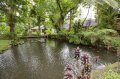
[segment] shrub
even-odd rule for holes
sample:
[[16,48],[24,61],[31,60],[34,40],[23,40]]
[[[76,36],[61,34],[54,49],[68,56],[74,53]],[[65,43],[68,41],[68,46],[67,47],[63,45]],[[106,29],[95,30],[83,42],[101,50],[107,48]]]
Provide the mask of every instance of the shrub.
[[67,36],[67,40],[68,38],[69,42],[72,42],[76,44],[90,45],[94,45],[93,46],[102,44],[103,45],[107,45],[108,46],[109,45],[115,47],[119,47],[120,45],[120,40],[119,42],[120,38],[119,39],[118,35],[117,31],[110,29],[91,29],[93,30],[89,29],[87,30],[83,30],[76,34],[69,34],[69,36]]

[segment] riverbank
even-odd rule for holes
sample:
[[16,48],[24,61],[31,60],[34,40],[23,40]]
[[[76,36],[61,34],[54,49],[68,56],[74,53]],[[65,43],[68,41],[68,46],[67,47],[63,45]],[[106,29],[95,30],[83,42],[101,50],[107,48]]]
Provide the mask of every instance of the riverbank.
[[81,30],[80,32],[76,33],[69,31],[71,32],[66,31],[64,32],[65,31],[58,33],[60,34],[54,35],[48,35],[48,38],[50,38],[64,41],[74,44],[80,45],[91,46],[98,48],[104,48],[108,50],[113,52],[117,52],[117,51],[120,47],[120,38],[119,34],[114,30],[112,29],[95,29],[91,30],[87,29],[89,30]]
[[10,41],[8,40],[0,40],[0,54],[4,51],[8,49],[10,46]]
[[92,79],[120,79],[120,61],[118,66],[118,62],[117,62],[113,64],[111,64],[106,66],[105,69],[97,70],[93,70],[92,73]]

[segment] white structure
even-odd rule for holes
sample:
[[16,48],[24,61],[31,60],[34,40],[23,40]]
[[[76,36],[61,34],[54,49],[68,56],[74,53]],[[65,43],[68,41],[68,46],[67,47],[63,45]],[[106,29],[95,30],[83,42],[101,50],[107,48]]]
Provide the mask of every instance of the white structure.
[[43,32],[44,28],[43,24],[42,26],[41,24],[40,29],[39,28],[39,26],[36,26],[30,29],[34,32],[36,32],[34,31],[40,30],[41,34]]

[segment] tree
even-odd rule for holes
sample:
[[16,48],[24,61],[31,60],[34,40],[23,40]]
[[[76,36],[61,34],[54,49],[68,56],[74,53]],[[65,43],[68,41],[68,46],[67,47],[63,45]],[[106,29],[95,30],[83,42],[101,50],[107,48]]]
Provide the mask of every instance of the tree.
[[37,21],[36,25],[39,26],[39,30],[40,29],[40,25],[44,22],[46,18],[46,14],[47,12],[46,11],[47,7],[46,3],[47,4],[46,0],[42,1],[44,0],[34,0],[35,5],[34,5],[32,10],[31,11],[31,16],[36,18],[37,20]]
[[102,26],[104,28],[110,28],[114,29],[116,24],[116,20],[115,16],[118,12],[119,7],[119,3],[118,2],[120,1],[116,0],[117,1],[109,0],[110,1],[106,0],[107,1],[103,0],[105,3],[102,3],[102,6],[101,4],[97,4],[95,5],[96,9],[96,14],[97,12],[96,17],[97,15],[96,19],[97,17],[97,22],[98,26]]
[[70,0],[52,0],[52,2],[48,5],[50,6],[49,11],[49,16],[50,20],[54,25],[57,30],[57,31],[61,31],[60,30],[64,23],[64,18],[65,20],[66,15],[74,9],[77,9],[79,2],[79,0],[74,0],[76,1]]
[[0,3],[0,11],[1,11],[6,15],[7,21],[6,23],[8,24],[10,28],[10,32],[13,33],[14,33],[15,29],[15,23],[21,21],[20,19],[24,19],[20,17],[24,16],[22,15],[27,15],[26,12],[27,14],[30,9],[31,5],[32,5],[31,0],[30,1],[28,0],[1,0]]

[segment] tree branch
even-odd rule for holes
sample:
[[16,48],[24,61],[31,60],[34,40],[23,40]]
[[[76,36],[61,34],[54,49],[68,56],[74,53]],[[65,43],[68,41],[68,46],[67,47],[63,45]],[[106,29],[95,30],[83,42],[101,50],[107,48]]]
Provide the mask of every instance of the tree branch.
[[92,6],[89,6],[87,14],[83,22],[82,21],[82,25],[83,27],[84,23],[86,20],[89,14],[90,8]]
[[56,2],[61,12],[62,13],[63,13],[62,6],[61,8],[60,1],[58,0],[56,0]]

